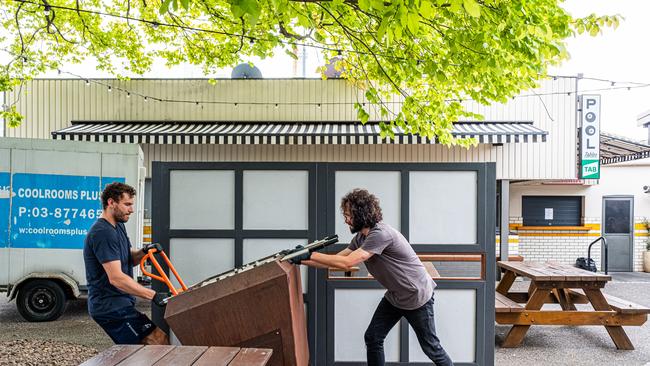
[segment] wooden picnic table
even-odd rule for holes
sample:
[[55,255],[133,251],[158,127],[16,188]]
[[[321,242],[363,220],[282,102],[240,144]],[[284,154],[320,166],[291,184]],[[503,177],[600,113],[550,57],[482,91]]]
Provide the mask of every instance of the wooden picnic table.
[[182,346],[151,345],[147,346],[139,345],[116,345],[109,348],[82,364],[82,366],[102,366],[127,365],[150,366],[174,365],[183,366],[187,365],[202,366],[265,366],[273,353],[271,349],[228,347]]
[[[495,304],[497,324],[513,324],[503,343],[502,347],[514,347],[519,346],[531,325],[603,325],[606,329],[618,349],[633,350],[633,346],[622,326],[641,325],[645,323],[650,309],[615,297],[603,294],[601,290],[611,280],[611,276],[590,272],[568,265],[550,262],[508,261],[499,261],[498,266],[506,272],[496,289]],[[531,283],[528,291],[522,292],[510,291],[517,276],[529,278]],[[548,303],[559,303],[562,310],[543,310],[542,307]],[[593,309],[577,310],[575,304],[590,304]]]

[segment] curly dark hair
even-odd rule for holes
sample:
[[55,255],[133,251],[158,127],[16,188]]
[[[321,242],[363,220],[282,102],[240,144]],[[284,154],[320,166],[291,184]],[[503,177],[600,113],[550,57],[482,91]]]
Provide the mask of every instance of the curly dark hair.
[[115,202],[119,202],[125,192],[130,197],[134,197],[136,194],[136,190],[132,186],[119,182],[114,182],[107,185],[103,191],[101,195],[101,199],[103,208],[105,210],[108,205],[108,200],[112,198]]
[[380,207],[378,198],[364,189],[357,188],[349,192],[342,198],[340,207],[343,213],[348,210],[351,216],[352,224],[352,228],[354,232],[359,231],[364,228],[372,228],[383,219],[381,207]]

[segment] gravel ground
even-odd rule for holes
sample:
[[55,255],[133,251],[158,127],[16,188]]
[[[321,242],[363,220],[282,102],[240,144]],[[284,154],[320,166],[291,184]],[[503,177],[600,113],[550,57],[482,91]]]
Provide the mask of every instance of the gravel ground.
[[[55,322],[43,323],[31,323],[24,321],[16,310],[14,301],[8,304],[5,293],[0,293],[0,365],[73,365],[112,345],[112,342],[87,314],[85,300],[71,302],[63,316]],[[632,351],[617,351],[604,327],[587,327],[545,326],[531,327],[521,347],[508,349],[499,347],[510,327],[497,325],[496,334],[495,365],[501,366],[540,365],[597,365],[650,366],[650,321],[641,327],[625,327],[627,333],[637,350]],[[619,297],[650,307],[650,274],[633,274],[635,275],[614,276],[614,280],[607,285],[604,292]],[[529,284],[525,282],[516,282],[514,286],[518,289],[525,289]],[[147,312],[148,302],[137,303],[140,311]]]
[[50,366],[69,366],[78,365],[98,353],[95,349],[79,345],[63,342],[43,340],[29,340],[23,339],[14,341],[0,342],[0,365]]

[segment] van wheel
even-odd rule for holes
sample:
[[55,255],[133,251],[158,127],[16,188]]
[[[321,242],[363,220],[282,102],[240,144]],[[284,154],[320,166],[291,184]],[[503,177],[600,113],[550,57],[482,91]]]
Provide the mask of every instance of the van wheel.
[[26,320],[32,322],[37,322],[52,321],[57,319],[64,313],[66,306],[66,296],[64,291],[59,284],[50,280],[39,279],[31,281],[25,284],[19,289],[17,299],[17,308],[22,317]]

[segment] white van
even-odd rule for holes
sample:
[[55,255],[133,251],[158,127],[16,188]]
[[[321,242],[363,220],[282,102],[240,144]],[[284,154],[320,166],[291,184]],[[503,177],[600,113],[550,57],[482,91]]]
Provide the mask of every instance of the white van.
[[[145,172],[143,165],[143,154],[138,145],[11,138],[0,138],[0,224],[0,291],[5,290],[10,300],[15,299],[20,314],[28,321],[50,321],[59,318],[65,310],[67,300],[77,298],[85,294],[87,290],[83,257],[83,246],[86,233],[102,212],[100,193],[105,185],[115,181],[119,181],[134,186],[139,193],[143,191]],[[138,194],[135,214],[126,225],[128,234],[134,246],[141,247],[143,222],[143,194]]]

